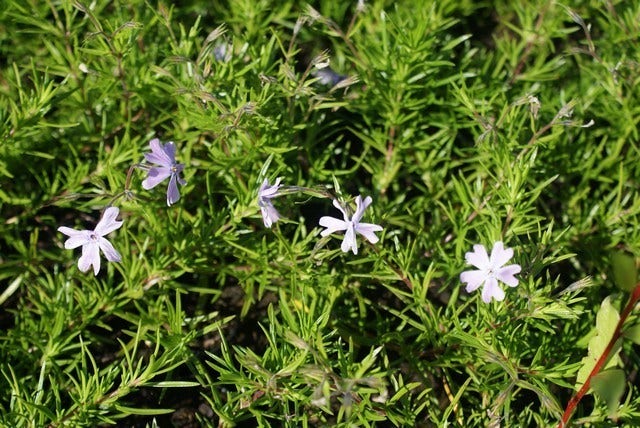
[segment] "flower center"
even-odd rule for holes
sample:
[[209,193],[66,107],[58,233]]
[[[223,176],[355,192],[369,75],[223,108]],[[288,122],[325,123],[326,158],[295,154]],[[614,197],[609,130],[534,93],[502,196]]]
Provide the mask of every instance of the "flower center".
[[491,278],[496,278],[496,274],[497,269],[493,266],[489,266],[485,271],[487,276]]
[[89,236],[91,240],[95,242],[98,241],[99,237],[96,233],[92,232]]

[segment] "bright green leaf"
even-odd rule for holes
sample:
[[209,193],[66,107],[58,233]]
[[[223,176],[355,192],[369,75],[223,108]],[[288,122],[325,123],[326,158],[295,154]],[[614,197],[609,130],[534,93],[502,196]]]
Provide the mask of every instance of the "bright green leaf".
[[[577,389],[584,383],[594,367],[597,361],[604,351],[614,332],[619,319],[619,315],[617,311],[611,304],[610,297],[606,297],[602,303],[596,318],[596,333],[590,340],[588,346],[588,355],[582,359],[583,366],[578,372],[576,383]],[[619,344],[612,349],[609,361],[605,366],[605,368],[616,366],[619,362],[619,358],[617,354],[619,350]]]

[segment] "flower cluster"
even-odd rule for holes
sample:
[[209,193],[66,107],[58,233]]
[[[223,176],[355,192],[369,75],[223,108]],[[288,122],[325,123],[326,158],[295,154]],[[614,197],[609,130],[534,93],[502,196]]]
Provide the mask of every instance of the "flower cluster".
[[[501,241],[495,243],[490,257],[483,245],[474,245],[474,251],[466,253],[465,257],[466,261],[478,269],[463,272],[460,276],[460,281],[467,284],[466,291],[470,293],[483,286],[481,297],[484,303],[490,303],[492,299],[499,301],[504,300],[505,296],[504,290],[498,285],[500,281],[511,287],[515,287],[519,284],[515,276],[522,270],[519,264],[504,265],[513,257],[513,249],[505,248]],[[379,240],[375,233],[384,230],[380,225],[361,222],[366,208],[372,203],[372,199],[369,195],[363,200],[359,194],[355,200],[356,208],[352,216],[348,206],[341,205],[337,200],[333,198],[333,204],[342,214],[343,219],[327,216],[320,217],[319,225],[325,228],[320,235],[325,237],[344,230],[344,237],[340,249],[345,253],[351,250],[354,254],[358,254],[358,247],[356,237],[359,233],[371,244],[376,244]],[[258,202],[265,227],[270,228],[282,217],[273,204],[272,199],[282,195],[287,187],[281,185],[281,178],[277,178],[272,186],[266,178],[258,190]]]
[[[341,248],[343,252],[348,252],[350,249],[354,254],[358,253],[356,234],[360,234],[372,244],[378,243],[379,239],[374,233],[384,230],[381,226],[373,224],[360,222],[365,210],[372,203],[372,199],[369,195],[363,200],[359,194],[356,198],[356,211],[350,219],[348,207],[344,207],[335,199],[333,199],[333,205],[343,214],[343,219],[340,219],[328,216],[323,216],[319,221],[319,225],[326,228],[321,233],[322,238],[328,236],[336,232],[343,231],[345,232]],[[265,227],[269,228],[281,218],[280,214],[273,205],[271,199],[282,195],[282,191],[281,178],[277,178],[274,185],[270,185],[268,179],[264,180],[258,191],[258,205],[260,208]],[[303,189],[295,186],[295,189],[301,190]]]
[[[123,221],[115,221],[119,214],[119,208],[109,205],[94,230],[75,230],[66,226],[59,227],[58,231],[70,237],[64,243],[65,249],[72,249],[82,246],[82,254],[78,261],[78,267],[81,272],[86,272],[93,266],[94,275],[98,275],[101,265],[100,250],[109,262],[121,262],[121,256],[113,246],[104,236],[122,227]],[[185,165],[176,162],[175,155],[176,150],[173,141],[162,145],[158,138],[150,141],[151,153],[144,153],[145,160],[150,164],[135,165],[131,168],[138,168],[147,171],[147,176],[142,182],[142,187],[147,190],[153,188],[168,178],[169,182],[167,189],[167,205],[171,206],[181,198],[177,184],[185,185],[186,181],[180,177]],[[129,194],[130,190],[126,188],[124,194]]]
[[[494,244],[490,257],[483,245],[473,245],[473,251],[465,254],[466,262],[478,269],[461,272],[460,281],[466,284],[466,291],[470,293],[482,287],[481,297],[483,302],[490,303],[492,299],[499,301],[505,300],[505,291],[499,286],[500,281],[510,287],[517,287],[518,279],[514,276],[522,271],[520,265],[516,264],[505,265],[513,256],[513,250],[506,247],[499,241]],[[81,272],[86,272],[93,267],[94,276],[99,273],[101,265],[100,251],[109,262],[121,262],[121,255],[105,236],[121,227],[124,222],[116,220],[120,209],[110,204],[93,230],[77,230],[64,226],[59,227],[58,231],[69,237],[63,245],[67,249],[82,247],[82,253],[78,261],[78,267]],[[361,222],[365,212],[372,202],[370,195],[363,199],[359,194],[355,199],[356,208],[353,213],[349,205],[343,205],[331,195],[325,194],[320,196],[333,198],[333,206],[341,212],[342,218],[323,216],[319,219],[319,226],[325,228],[320,233],[323,238],[339,232],[344,232],[340,249],[345,253],[351,251],[354,255],[358,254],[357,234],[373,245],[380,241],[375,232],[383,232],[382,226],[376,224]],[[148,172],[141,184],[148,191],[168,179],[166,195],[167,207],[174,204],[180,200],[179,185],[183,186],[187,183],[181,176],[185,165],[176,161],[176,148],[173,142],[161,143],[159,139],[155,138],[150,141],[150,153],[144,153],[145,163],[132,166]],[[264,179],[257,192],[257,204],[260,210],[265,228],[270,228],[282,218],[273,204],[273,199],[295,191],[313,190],[294,186],[282,186],[280,177],[271,185],[268,179]],[[128,178],[124,194],[130,194]]]

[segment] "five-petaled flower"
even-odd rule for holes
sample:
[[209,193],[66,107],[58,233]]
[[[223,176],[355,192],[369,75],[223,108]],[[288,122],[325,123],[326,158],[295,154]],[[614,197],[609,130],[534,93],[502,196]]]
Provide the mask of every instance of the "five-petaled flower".
[[365,237],[370,242],[375,244],[379,239],[374,232],[383,231],[382,227],[376,224],[360,223],[362,217],[366,208],[371,204],[372,200],[370,196],[366,197],[363,201],[359,194],[356,198],[356,211],[350,220],[345,209],[334,198],[333,205],[343,213],[344,220],[328,216],[321,217],[319,221],[320,226],[328,228],[321,232],[321,236],[325,237],[335,232],[345,230],[345,235],[341,246],[342,252],[348,252],[350,248],[355,255],[358,252],[356,238],[356,232]]
[[185,185],[186,181],[182,179],[179,175],[184,168],[184,165],[176,162],[175,157],[175,146],[173,142],[168,142],[163,146],[158,138],[150,140],[151,153],[144,154],[146,161],[151,163],[157,165],[149,168],[146,179],[142,183],[142,187],[147,190],[156,186],[170,176],[170,179],[167,190],[167,205],[169,206],[180,200],[180,195],[177,184]]
[[500,281],[511,287],[516,287],[519,281],[513,276],[521,271],[521,266],[517,264],[513,264],[504,266],[513,256],[513,251],[510,247],[505,249],[502,242],[498,241],[494,245],[489,258],[484,245],[474,245],[474,251],[465,253],[465,258],[468,264],[475,266],[479,270],[472,270],[461,273],[460,278],[461,282],[466,283],[466,291],[471,293],[483,285],[482,296],[483,302],[489,303],[493,297],[498,301],[502,301],[506,295],[497,282]]
[[265,227],[269,228],[280,219],[280,215],[273,205],[271,199],[277,196],[277,193],[280,187],[281,178],[277,178],[274,185],[270,185],[267,179],[264,180],[258,192],[258,204],[260,208]]
[[101,249],[108,261],[115,262],[121,261],[121,256],[104,236],[121,227],[123,222],[116,220],[120,210],[116,207],[109,207],[105,211],[101,219],[96,226],[94,230],[75,230],[68,227],[59,227],[58,231],[70,237],[64,243],[65,249],[72,249],[82,246],[82,254],[78,261],[78,266],[81,272],[87,272],[93,264],[94,275],[97,275],[100,269],[100,251]]

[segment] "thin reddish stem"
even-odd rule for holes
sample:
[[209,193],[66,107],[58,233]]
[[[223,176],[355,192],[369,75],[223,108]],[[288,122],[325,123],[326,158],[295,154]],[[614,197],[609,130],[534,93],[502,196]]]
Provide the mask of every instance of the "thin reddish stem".
[[559,424],[557,428],[565,428],[573,412],[583,397],[588,391],[590,387],[591,381],[599,372],[604,366],[615,344],[622,334],[622,327],[637,302],[640,298],[640,283],[638,283],[632,293],[627,304],[622,313],[611,338],[604,351],[597,361],[595,365],[583,385],[575,396],[569,401]]

